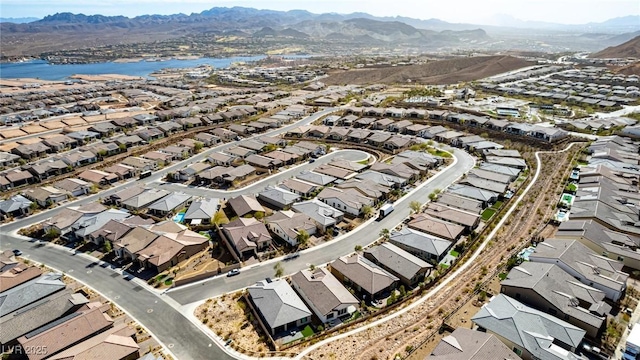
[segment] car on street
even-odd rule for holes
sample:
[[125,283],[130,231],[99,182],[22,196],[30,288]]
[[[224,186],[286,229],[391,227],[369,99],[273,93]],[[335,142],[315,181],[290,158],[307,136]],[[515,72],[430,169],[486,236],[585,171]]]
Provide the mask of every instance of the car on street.
[[237,275],[241,272],[240,271],[239,269],[233,269],[231,270],[227,273],[227,277],[229,277]]
[[311,158],[310,160],[309,158],[309,163],[314,163],[315,161],[315,159]]
[[12,251],[15,256],[20,256],[22,255],[22,251],[18,250],[19,249],[15,249]]

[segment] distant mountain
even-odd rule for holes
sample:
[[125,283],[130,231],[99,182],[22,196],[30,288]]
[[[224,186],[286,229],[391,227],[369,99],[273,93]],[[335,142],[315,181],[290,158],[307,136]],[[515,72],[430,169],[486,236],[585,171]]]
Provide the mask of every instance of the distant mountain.
[[26,17],[16,18],[10,17],[8,18],[0,17],[0,23],[12,23],[17,24],[28,23],[36,21],[41,19],[34,17]]
[[591,58],[628,58],[626,57],[640,58],[640,36],[638,36],[624,43],[617,46],[609,47],[603,50],[596,53],[590,55]]
[[592,22],[584,24],[562,24],[538,21],[525,21],[510,15],[502,14],[497,14],[485,19],[478,20],[479,24],[501,27],[524,29],[536,29],[545,30],[568,31],[591,32],[602,32],[615,33],[640,31],[640,15],[632,15],[614,18],[601,22]]

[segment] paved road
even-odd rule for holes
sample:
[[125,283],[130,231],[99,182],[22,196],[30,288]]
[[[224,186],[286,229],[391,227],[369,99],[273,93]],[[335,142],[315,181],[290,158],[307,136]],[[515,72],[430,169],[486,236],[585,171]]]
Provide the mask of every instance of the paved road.
[[[140,322],[179,359],[234,359],[217,346],[212,344],[212,340],[180,312],[163,300],[155,293],[149,292],[134,281],[125,281],[122,275],[111,269],[98,266],[89,267],[95,260],[81,254],[77,255],[65,248],[48,244],[40,246],[21,237],[13,235],[18,229],[42,222],[60,212],[66,207],[87,204],[125,188],[137,184],[156,182],[169,172],[177,170],[188,164],[205,158],[209,153],[235,146],[238,142],[231,142],[205,151],[189,159],[165,168],[142,181],[134,180],[116,186],[98,194],[92,195],[11,223],[0,226],[0,246],[1,250],[19,249],[30,259],[50,266],[71,276],[93,288],[107,297]],[[300,121],[258,136],[277,135],[299,126],[311,123],[320,117],[336,109],[327,109]]]
[[312,170],[320,165],[329,163],[335,159],[343,159],[351,161],[358,161],[366,159],[370,154],[359,150],[345,149],[347,150],[339,150],[328,154],[318,159],[313,163],[305,163],[277,173],[263,180],[237,190],[227,191],[194,186],[189,186],[177,183],[171,183],[161,182],[158,186],[163,189],[173,191],[179,191],[196,196],[204,196],[222,198],[227,198],[243,195],[255,194],[261,191],[266,187],[276,185],[284,180],[297,175],[304,171]]
[[[106,296],[142,324],[179,359],[232,359],[233,357],[214,344],[212,340],[196,326],[182,313],[179,305],[171,306],[176,303],[185,305],[250,285],[263,278],[273,276],[272,263],[262,263],[242,271],[240,275],[232,278],[220,277],[191,286],[176,289],[164,295],[154,293],[137,284],[138,280],[126,281],[116,270],[91,265],[95,260],[82,254],[76,254],[64,248],[47,244],[41,246],[12,234],[15,230],[43,221],[61,211],[62,206],[0,227],[0,249],[20,249],[29,259],[46,264],[79,280]],[[409,202],[415,200],[426,202],[429,194],[436,188],[443,189],[472,168],[475,162],[471,156],[457,148],[453,153],[458,160],[456,164],[431,179],[428,184],[414,191],[396,204],[396,210],[380,222],[371,221],[365,226],[360,227],[340,240],[336,239],[325,246],[305,250],[299,258],[285,263],[286,273],[292,273],[307,267],[311,263],[319,265],[351,252],[356,244],[365,245],[375,241],[381,228],[392,228],[403,220],[409,213]],[[145,184],[156,182],[168,172],[178,170],[186,164],[205,158],[209,152],[217,151],[236,145],[231,142],[206,151],[193,158],[163,169],[145,180]],[[97,194],[66,204],[68,206],[85,204],[142,181],[134,180]],[[267,134],[276,135],[303,124],[307,124],[332,111],[328,109],[303,120]],[[358,151],[348,152],[355,155]]]
[[[377,240],[379,232],[384,228],[393,228],[403,221],[410,213],[409,203],[413,201],[428,202],[428,195],[436,189],[444,189],[469,170],[475,165],[475,159],[464,151],[455,148],[454,154],[458,160],[455,165],[432,178],[425,185],[406,196],[395,204],[395,210],[381,221],[370,220],[366,225],[360,226],[354,231],[347,234],[340,239],[335,239],[323,247],[314,247],[302,252],[300,257],[282,263],[287,275],[309,267],[309,264],[319,265],[330,262],[343,255],[353,252],[355,245],[365,246]],[[182,305],[186,305],[249,286],[267,277],[274,277],[273,261],[259,264],[253,267],[242,269],[239,275],[229,278],[224,275],[191,285],[172,289],[166,294]]]

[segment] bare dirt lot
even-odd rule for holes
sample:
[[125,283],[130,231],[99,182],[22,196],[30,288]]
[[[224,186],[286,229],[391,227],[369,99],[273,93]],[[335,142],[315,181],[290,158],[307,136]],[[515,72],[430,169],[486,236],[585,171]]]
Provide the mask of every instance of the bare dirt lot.
[[472,81],[532,65],[529,61],[509,56],[484,56],[482,57],[461,58],[436,61],[421,65],[414,65],[398,67],[390,67],[374,69],[364,69],[334,72],[327,78],[322,81],[330,85],[343,84],[373,84],[378,83],[391,84],[406,83],[435,84],[448,84],[463,81]]

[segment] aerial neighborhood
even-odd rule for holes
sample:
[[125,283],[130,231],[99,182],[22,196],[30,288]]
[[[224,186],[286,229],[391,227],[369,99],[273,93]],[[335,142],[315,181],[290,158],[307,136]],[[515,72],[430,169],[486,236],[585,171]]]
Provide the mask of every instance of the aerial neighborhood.
[[0,135],[0,347],[3,359],[27,360],[314,359],[472,360],[487,359],[562,360],[637,359],[640,354],[640,74],[636,15],[583,25],[519,20],[517,26],[480,28],[475,25],[395,16],[382,18],[358,12],[348,15],[232,7],[175,15],[108,16],[60,13],[22,24],[1,21]]

